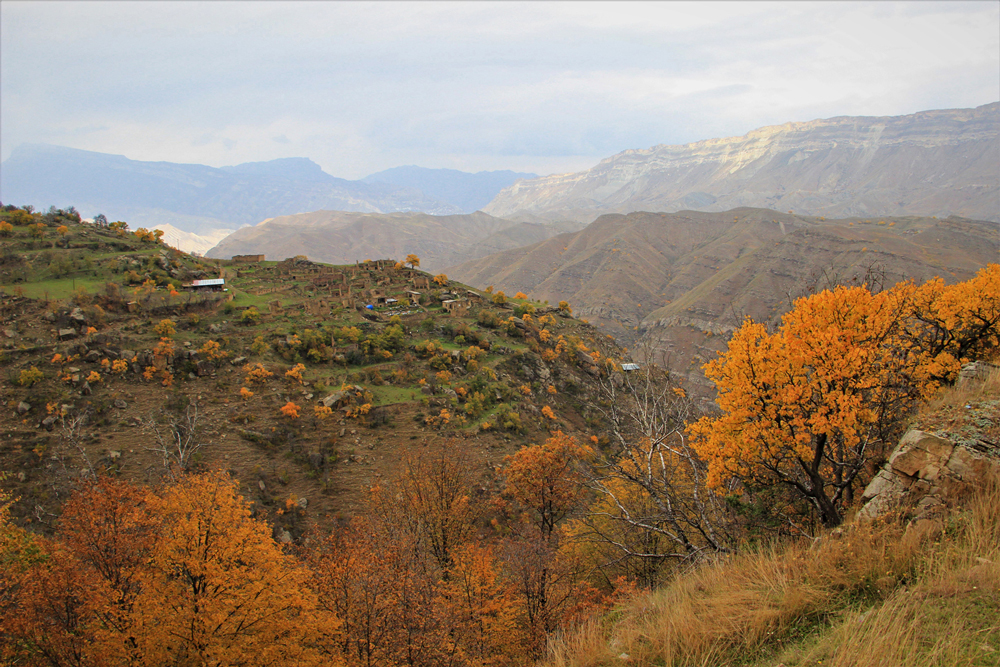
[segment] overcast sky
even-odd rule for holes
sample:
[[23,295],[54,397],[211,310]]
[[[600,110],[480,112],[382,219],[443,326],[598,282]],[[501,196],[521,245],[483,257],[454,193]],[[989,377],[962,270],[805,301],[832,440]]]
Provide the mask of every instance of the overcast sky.
[[285,157],[310,157],[332,175],[352,179],[406,163],[471,171],[505,169],[545,174],[582,170],[622,150],[740,135],[760,126],[842,115],[900,115],[928,109],[970,107],[1000,100],[1000,2],[623,3],[567,2],[25,2],[2,0],[0,12],[0,159],[21,143],[47,143],[116,154],[139,160],[227,165]]

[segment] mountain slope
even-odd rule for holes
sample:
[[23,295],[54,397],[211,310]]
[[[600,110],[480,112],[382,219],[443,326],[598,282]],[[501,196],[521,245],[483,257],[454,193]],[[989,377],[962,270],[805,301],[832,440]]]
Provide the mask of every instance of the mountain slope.
[[674,211],[685,209],[720,211],[742,206],[778,209],[823,216],[950,215],[1000,221],[1000,105],[999,101],[972,109],[929,111],[898,117],[842,117],[761,128],[741,137],[708,140],[680,146],[659,145],[645,150],[628,150],[611,157],[587,171],[519,182],[501,192],[484,210],[492,215],[514,218],[528,214],[591,220],[597,212]]
[[417,189],[433,199],[447,202],[460,208],[463,213],[470,213],[485,207],[503,189],[520,180],[537,178],[538,174],[513,172],[508,170],[471,173],[450,169],[430,169],[414,166],[402,166],[379,172],[361,179],[364,183],[380,183]]
[[202,165],[134,161],[125,157],[46,145],[27,145],[16,148],[0,172],[0,198],[4,203],[31,204],[40,207],[72,201],[86,218],[103,212],[110,220],[125,219],[134,227],[170,224],[185,231],[202,233],[209,228],[236,228],[271,217],[327,208],[370,212],[416,210],[445,214],[459,212],[457,207],[430,198],[415,189],[379,183],[366,183],[335,178],[304,157],[243,164],[219,169]]
[[337,211],[317,211],[312,213],[272,218],[255,226],[241,229],[223,240],[206,254],[210,257],[227,258],[240,254],[264,254],[276,260],[303,254],[314,260],[340,264],[387,257],[401,258],[413,252],[421,258],[421,268],[435,272],[446,266],[501,250],[522,246],[570,229],[579,228],[575,222],[549,225],[510,222],[480,212],[462,215],[434,216],[421,213],[353,213]]
[[747,208],[721,213],[702,212],[606,214],[580,232],[564,234],[523,249],[507,251],[445,269],[449,276],[478,287],[492,285],[509,293],[522,291],[551,302],[568,299],[578,316],[584,317],[627,344],[648,346],[647,354],[667,353],[678,370],[689,369],[697,381],[697,366],[724,345],[724,339],[747,315],[759,321],[774,321],[795,298],[831,285],[865,280],[879,279],[888,285],[909,278],[920,282],[939,274],[948,281],[967,279],[983,266],[1000,258],[1000,231],[994,223],[954,218],[943,220],[913,217],[829,220]]

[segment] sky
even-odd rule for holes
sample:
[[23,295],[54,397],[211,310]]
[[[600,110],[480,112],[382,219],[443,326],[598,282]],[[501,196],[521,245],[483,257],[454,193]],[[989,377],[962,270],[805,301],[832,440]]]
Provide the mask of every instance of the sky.
[[505,169],[543,174],[582,171],[623,150],[742,135],[758,127],[844,115],[901,115],[929,109],[972,107],[1000,100],[1000,2],[571,2],[86,2],[1,1],[0,6],[0,160],[22,143],[45,143],[122,155],[135,160],[227,165],[289,157],[309,157],[334,176],[353,179],[402,164],[475,171]]

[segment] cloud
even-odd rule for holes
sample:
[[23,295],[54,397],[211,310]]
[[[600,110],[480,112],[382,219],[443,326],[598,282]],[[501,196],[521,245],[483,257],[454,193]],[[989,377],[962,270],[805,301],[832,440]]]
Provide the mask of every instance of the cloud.
[[973,106],[1000,99],[1000,7],[995,2],[693,3],[514,2],[232,3],[200,2],[140,3],[99,2],[37,3],[5,0],[0,6],[0,158],[21,142],[39,141],[126,155],[135,159],[222,164],[298,156],[312,157],[333,175],[354,178],[403,163],[477,170],[503,168],[544,173],[579,168],[625,149],[742,134],[762,125],[837,115],[894,115],[926,109]]

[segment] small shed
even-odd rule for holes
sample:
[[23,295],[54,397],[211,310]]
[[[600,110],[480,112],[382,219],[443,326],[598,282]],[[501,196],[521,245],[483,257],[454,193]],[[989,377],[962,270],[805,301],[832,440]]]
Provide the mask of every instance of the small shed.
[[225,278],[218,278],[216,279],[210,279],[194,280],[188,284],[182,285],[182,288],[195,291],[222,291],[225,287]]

